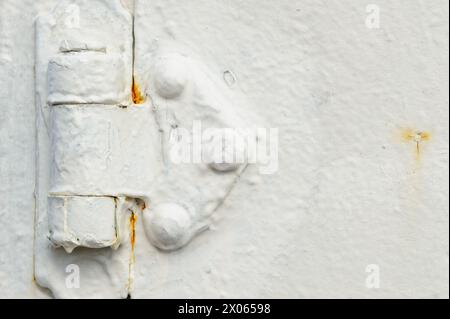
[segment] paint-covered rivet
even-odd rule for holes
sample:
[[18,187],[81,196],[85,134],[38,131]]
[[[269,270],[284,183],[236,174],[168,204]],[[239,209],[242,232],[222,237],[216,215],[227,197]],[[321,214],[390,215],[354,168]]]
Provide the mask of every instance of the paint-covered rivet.
[[181,95],[185,88],[186,84],[188,80],[188,75],[186,63],[185,58],[174,56],[172,57],[166,57],[161,59],[156,65],[154,71],[154,83],[157,94],[164,98],[171,99],[175,98]]
[[163,250],[174,250],[179,248],[186,244],[191,237],[192,220],[191,217],[186,209],[180,205],[175,203],[160,203],[162,204],[157,204],[153,207],[144,211],[143,218],[145,232],[147,237],[153,245]]
[[239,164],[235,163],[212,163],[210,164],[209,164],[212,169],[219,172],[226,172],[235,171],[239,166]]
[[211,169],[218,172],[229,172],[237,170],[241,165],[247,161],[247,153],[246,140],[240,135],[232,130],[216,137],[204,145],[205,149],[204,157],[206,157],[206,161]]

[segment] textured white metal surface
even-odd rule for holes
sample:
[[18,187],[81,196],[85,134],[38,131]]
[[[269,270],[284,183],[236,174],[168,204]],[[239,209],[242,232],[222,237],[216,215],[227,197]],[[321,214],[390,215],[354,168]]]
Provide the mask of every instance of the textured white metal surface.
[[[135,238],[116,249],[76,249],[69,255],[61,248],[37,257],[39,263],[52,265],[46,269],[40,266],[41,286],[52,287],[52,292],[38,286],[35,280],[36,244],[48,242],[43,233],[35,232],[37,193],[36,176],[49,174],[50,166],[36,166],[37,136],[36,117],[47,116],[34,110],[47,93],[35,92],[35,82],[46,70],[37,68],[35,77],[35,55],[48,45],[48,39],[35,38],[35,17],[52,12],[57,1],[0,0],[0,228],[0,297],[124,297],[129,290],[133,298],[160,297],[413,297],[448,298],[448,195],[448,4],[447,0],[409,1],[380,0],[374,5],[381,10],[379,25],[367,21],[374,12],[366,4],[356,0],[318,2],[314,0],[284,1],[195,1],[135,0],[134,36],[135,78],[143,93],[156,101],[179,98],[187,84],[198,83],[198,93],[185,103],[194,106],[196,97],[210,105],[217,101],[231,102],[231,114],[247,120],[257,118],[258,125],[279,129],[279,166],[274,174],[262,175],[256,166],[249,166],[208,221],[209,230],[198,235],[183,248],[174,252],[161,251],[152,245],[152,237],[162,221],[147,223],[144,212],[139,213],[133,229],[125,229],[124,237]],[[198,200],[222,198],[218,191],[230,184],[211,175],[205,179],[196,171],[176,169],[172,186],[156,188],[140,175],[152,175],[160,160],[140,151],[146,143],[133,144],[135,134],[148,131],[142,128],[147,122],[157,128],[157,121],[145,111],[145,104],[123,117],[124,110],[118,108],[109,120],[116,125],[140,124],[119,136],[129,138],[122,143],[136,156],[136,167],[145,167],[145,171],[111,174],[111,181],[95,182],[90,191],[117,196],[123,209],[139,209],[124,200],[123,195],[149,199],[151,195],[132,192],[147,188],[172,201],[175,194],[192,201],[194,190],[207,188],[212,192],[199,192]],[[67,287],[67,265],[80,266],[80,288]],[[162,203],[159,210],[173,212],[181,230],[191,224],[176,207]],[[174,51],[193,61],[180,66],[163,60]],[[367,287],[367,279],[372,269],[380,270],[380,288]],[[79,49],[79,45],[52,42],[51,50]],[[183,113],[173,108],[181,122],[197,118],[196,111]],[[81,11],[80,15],[89,23],[98,23],[97,16]],[[186,65],[209,78],[204,81],[183,69]],[[122,182],[123,176],[136,178],[139,188]],[[148,132],[149,147],[152,152],[158,143]],[[133,9],[132,1],[120,1],[124,11]],[[171,248],[172,242],[153,238],[153,242]],[[77,186],[75,177],[66,182],[67,188]],[[92,40],[89,48],[97,51],[102,47]],[[87,85],[83,97],[94,91]],[[99,34],[84,34],[94,41]],[[214,93],[216,87],[227,97]],[[99,118],[102,110],[92,109]],[[119,100],[107,98],[102,103]],[[118,161],[113,168],[121,169]]]

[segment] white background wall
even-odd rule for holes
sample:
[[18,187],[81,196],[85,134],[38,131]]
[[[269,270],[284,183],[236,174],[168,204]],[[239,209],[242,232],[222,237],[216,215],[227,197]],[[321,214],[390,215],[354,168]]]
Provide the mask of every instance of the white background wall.
[[[390,0],[367,1],[349,0],[311,1],[210,0],[182,1],[138,1],[137,26],[138,51],[146,48],[154,37],[164,37],[168,27],[177,38],[214,67],[218,76],[230,69],[236,76],[235,90],[245,95],[249,102],[246,110],[261,115],[267,127],[279,128],[279,172],[261,177],[255,168],[249,169],[219,212],[213,230],[203,234],[182,250],[173,254],[156,254],[140,240],[138,227],[135,288],[134,297],[413,297],[449,298],[448,214],[448,1]],[[33,76],[34,50],[33,19],[37,14],[48,11],[56,1],[0,0],[0,297],[41,297],[46,295],[33,284],[33,241],[35,150],[34,80]],[[429,132],[430,139],[421,143],[420,158],[414,142],[402,140],[405,129]],[[366,284],[366,267],[372,263],[380,266],[380,289],[367,289]],[[371,2],[380,8],[380,29],[366,27],[366,6]]]

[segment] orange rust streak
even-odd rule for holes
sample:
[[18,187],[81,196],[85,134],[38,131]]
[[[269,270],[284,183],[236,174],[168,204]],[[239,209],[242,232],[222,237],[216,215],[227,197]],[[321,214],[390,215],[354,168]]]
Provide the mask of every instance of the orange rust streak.
[[132,99],[134,104],[141,104],[145,102],[145,100],[141,93],[139,86],[135,81],[135,80],[133,76],[131,92],[132,94]]
[[130,216],[130,237],[132,250],[134,251],[134,250],[136,235],[135,227],[136,227],[137,216],[133,211]]

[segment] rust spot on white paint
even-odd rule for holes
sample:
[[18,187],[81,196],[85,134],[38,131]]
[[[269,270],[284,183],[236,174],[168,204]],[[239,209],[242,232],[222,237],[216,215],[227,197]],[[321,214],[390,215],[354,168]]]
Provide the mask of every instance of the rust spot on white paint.
[[142,96],[140,88],[133,76],[131,92],[132,94],[132,99],[134,104],[141,104],[145,102],[145,98]]
[[421,147],[422,143],[430,140],[431,136],[430,132],[425,131],[415,130],[407,128],[407,129],[402,130],[402,137],[405,142],[411,142],[415,144],[415,148],[416,156],[417,159],[420,159],[421,153]]

